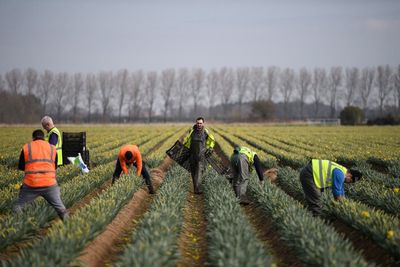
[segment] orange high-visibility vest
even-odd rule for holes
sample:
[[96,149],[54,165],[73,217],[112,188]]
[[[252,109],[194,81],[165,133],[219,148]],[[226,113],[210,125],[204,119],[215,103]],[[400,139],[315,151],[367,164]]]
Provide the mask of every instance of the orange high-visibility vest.
[[57,183],[56,178],[55,160],[56,156],[56,147],[43,140],[36,140],[24,145],[23,149],[24,153],[25,167],[25,174],[23,182],[27,185],[31,187],[46,187],[55,185]]
[[[135,145],[128,145],[130,144],[122,146],[119,152],[119,159],[121,167],[124,173],[127,174],[128,170],[126,164],[129,164],[136,163],[137,170],[136,175],[139,176],[141,175],[142,167],[142,159],[141,154],[137,146]],[[128,161],[125,157],[125,153],[128,151],[132,152],[133,156],[131,160]]]

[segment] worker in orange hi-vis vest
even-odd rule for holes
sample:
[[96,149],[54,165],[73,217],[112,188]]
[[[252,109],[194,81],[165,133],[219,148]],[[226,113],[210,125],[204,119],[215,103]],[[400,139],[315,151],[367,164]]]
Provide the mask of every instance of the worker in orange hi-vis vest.
[[39,129],[34,131],[32,135],[33,141],[24,145],[20,155],[18,168],[24,171],[25,175],[23,180],[23,184],[20,189],[19,193],[19,197],[13,208],[15,213],[20,212],[27,203],[31,202],[39,196],[42,196],[49,204],[53,206],[60,218],[64,220],[68,217],[68,213],[61,199],[60,189],[57,183],[56,177],[57,159],[57,151],[55,146],[50,144],[44,140],[44,134],[42,130]]
[[113,176],[112,183],[114,183],[119,177],[122,171],[123,172],[128,175],[128,166],[132,165],[136,167],[136,175],[138,176],[142,175],[148,188],[150,194],[154,194],[154,190],[149,172],[147,170],[145,164],[142,160],[141,153],[136,145],[127,144],[121,147],[116,164],[115,170]]

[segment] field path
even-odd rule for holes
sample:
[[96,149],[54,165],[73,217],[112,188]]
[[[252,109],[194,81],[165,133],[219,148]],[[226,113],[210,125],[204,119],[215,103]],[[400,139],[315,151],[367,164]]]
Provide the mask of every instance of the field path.
[[[89,243],[76,260],[86,266],[105,266],[114,261],[119,254],[123,252],[124,245],[128,243],[137,224],[140,219],[147,211],[153,199],[153,195],[148,194],[147,189],[142,188],[134,194],[132,198],[124,207],[102,233],[96,237],[93,241]],[[159,167],[150,170],[154,188],[157,189],[161,184],[168,170],[172,164],[172,162],[167,156]]]
[[[206,223],[204,212],[204,195],[195,194],[190,190],[187,196],[187,203],[184,209],[184,213],[183,230],[178,244],[182,259],[177,264],[178,267],[189,266],[205,266],[207,258]],[[190,174],[188,178],[191,180]],[[192,184],[190,188],[194,188]]]

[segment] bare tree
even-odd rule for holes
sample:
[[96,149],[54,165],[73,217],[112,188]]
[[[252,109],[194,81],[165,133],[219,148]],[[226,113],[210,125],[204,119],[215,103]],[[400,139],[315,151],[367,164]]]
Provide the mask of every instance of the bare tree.
[[242,108],[242,104],[248,90],[250,76],[249,75],[250,71],[249,68],[240,68],[236,70],[236,86],[238,99],[239,109],[239,120],[241,120]]
[[326,85],[326,73],[325,69],[319,68],[315,68],[314,71],[312,86],[312,89],[315,106],[315,117],[318,117],[319,109],[319,107],[322,101],[321,99]]
[[180,120],[182,119],[183,109],[183,105],[186,100],[188,95],[189,79],[189,73],[187,69],[183,68],[179,70],[176,84],[176,88],[178,101],[178,116]]
[[37,85],[38,79],[38,74],[36,70],[32,68],[29,68],[25,71],[24,76],[26,83],[27,93],[28,95],[32,95],[34,94],[34,90]]
[[233,90],[234,81],[234,77],[233,70],[229,68],[223,67],[219,72],[219,80],[221,96],[221,102],[223,105],[223,110],[224,116],[227,116],[227,108],[232,96]]
[[394,75],[394,86],[397,96],[397,107],[399,114],[400,112],[400,63],[397,68],[397,70]]
[[330,118],[334,118],[336,113],[336,105],[337,93],[341,84],[342,80],[342,67],[336,66],[338,67],[332,67],[329,74],[328,81],[329,96],[330,112]]
[[383,115],[383,106],[386,98],[389,94],[391,90],[390,81],[392,73],[392,71],[389,66],[390,65],[383,66],[381,65],[377,67],[377,72],[376,83],[378,90],[380,114]]
[[129,73],[127,69],[123,69],[119,71],[116,78],[116,87],[118,95],[118,122],[121,122],[122,116],[122,111],[124,104],[125,97],[127,92],[128,85],[128,81]]
[[15,68],[8,72],[6,72],[5,76],[8,86],[9,90],[14,94],[19,94],[23,83],[23,76],[21,70],[17,68]]
[[158,77],[157,72],[149,72],[147,73],[146,92],[146,100],[148,107],[148,121],[151,122],[152,122],[152,116],[154,103],[156,99],[156,93],[158,82]]
[[284,69],[280,76],[280,90],[282,94],[283,98],[284,110],[284,117],[287,119],[289,116],[288,108],[288,104],[294,88],[294,85],[295,75],[293,70],[289,68],[285,68],[287,69]]
[[354,96],[355,95],[359,80],[359,72],[358,68],[354,67],[352,68],[346,68],[345,74],[346,80],[345,92],[346,102],[346,106],[350,106],[352,104]]
[[68,91],[69,83],[69,77],[68,73],[64,72],[56,74],[55,79],[54,88],[55,90],[54,95],[54,99],[56,106],[57,116],[57,120],[60,121],[62,112],[65,105],[65,99],[67,95]]
[[279,68],[275,66],[269,66],[267,70],[267,74],[265,80],[265,84],[267,91],[267,100],[272,101],[272,99],[275,93],[277,87],[278,81]]
[[5,90],[5,82],[1,74],[0,75],[0,91]]
[[144,74],[142,70],[139,70],[131,74],[131,80],[129,92],[129,104],[128,106],[129,110],[128,112],[129,116],[129,120],[134,120],[138,118],[140,116],[141,106],[143,99],[143,88],[145,84],[145,78]]
[[111,112],[111,99],[114,92],[114,80],[113,73],[110,71],[102,71],[98,74],[98,78],[97,76],[100,92],[100,99],[102,110],[102,122],[105,122]]
[[73,77],[73,83],[72,96],[71,98],[72,102],[73,122],[77,122],[77,112],[79,104],[79,101],[82,95],[82,92],[84,84],[83,75],[80,73],[75,73]]
[[167,121],[167,117],[168,111],[170,107],[173,90],[175,83],[175,70],[173,69],[167,69],[161,72],[161,94],[163,98],[164,102],[164,111],[163,118],[165,123]]
[[50,94],[54,86],[54,73],[49,70],[45,70],[43,74],[40,75],[39,84],[39,94],[43,107],[43,115],[46,114],[47,110],[47,106],[50,96]]
[[197,114],[197,109],[199,102],[202,98],[202,89],[204,84],[205,78],[205,73],[202,68],[198,68],[193,70],[192,74],[189,80],[189,84],[190,94],[193,100],[193,105],[194,111],[193,109],[194,114]]
[[206,86],[209,105],[209,110],[208,115],[210,119],[214,118],[212,111],[213,106],[214,107],[218,94],[218,87],[219,79],[218,72],[215,70],[211,70],[207,76]]
[[362,99],[362,103],[364,112],[366,112],[366,109],[368,105],[368,99],[372,91],[374,82],[375,73],[375,69],[366,67],[362,70],[361,74],[359,87],[361,99]]
[[91,74],[87,74],[86,79],[85,88],[86,96],[86,100],[88,111],[87,121],[90,123],[91,121],[91,112],[94,101],[96,96],[97,86],[96,77],[94,74],[90,73]]
[[263,72],[264,71],[262,67],[252,67],[250,71],[250,83],[249,85],[252,96],[252,101],[254,102],[258,101],[262,94],[263,76],[264,75]]
[[303,66],[300,70],[299,74],[298,83],[298,88],[300,100],[300,118],[303,119],[304,117],[304,106],[305,100],[310,89],[311,82],[312,76],[310,72],[304,67]]

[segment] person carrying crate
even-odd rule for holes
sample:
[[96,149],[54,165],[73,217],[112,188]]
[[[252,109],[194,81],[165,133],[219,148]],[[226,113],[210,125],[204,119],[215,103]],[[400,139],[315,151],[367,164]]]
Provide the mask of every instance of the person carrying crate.
[[196,124],[191,128],[188,134],[183,141],[183,145],[190,151],[189,154],[190,170],[192,178],[194,189],[194,194],[202,194],[201,184],[202,178],[202,173],[205,163],[205,158],[210,156],[213,152],[213,149],[215,145],[215,140],[214,136],[210,133],[208,129],[204,127],[204,118],[199,116],[196,120]]

